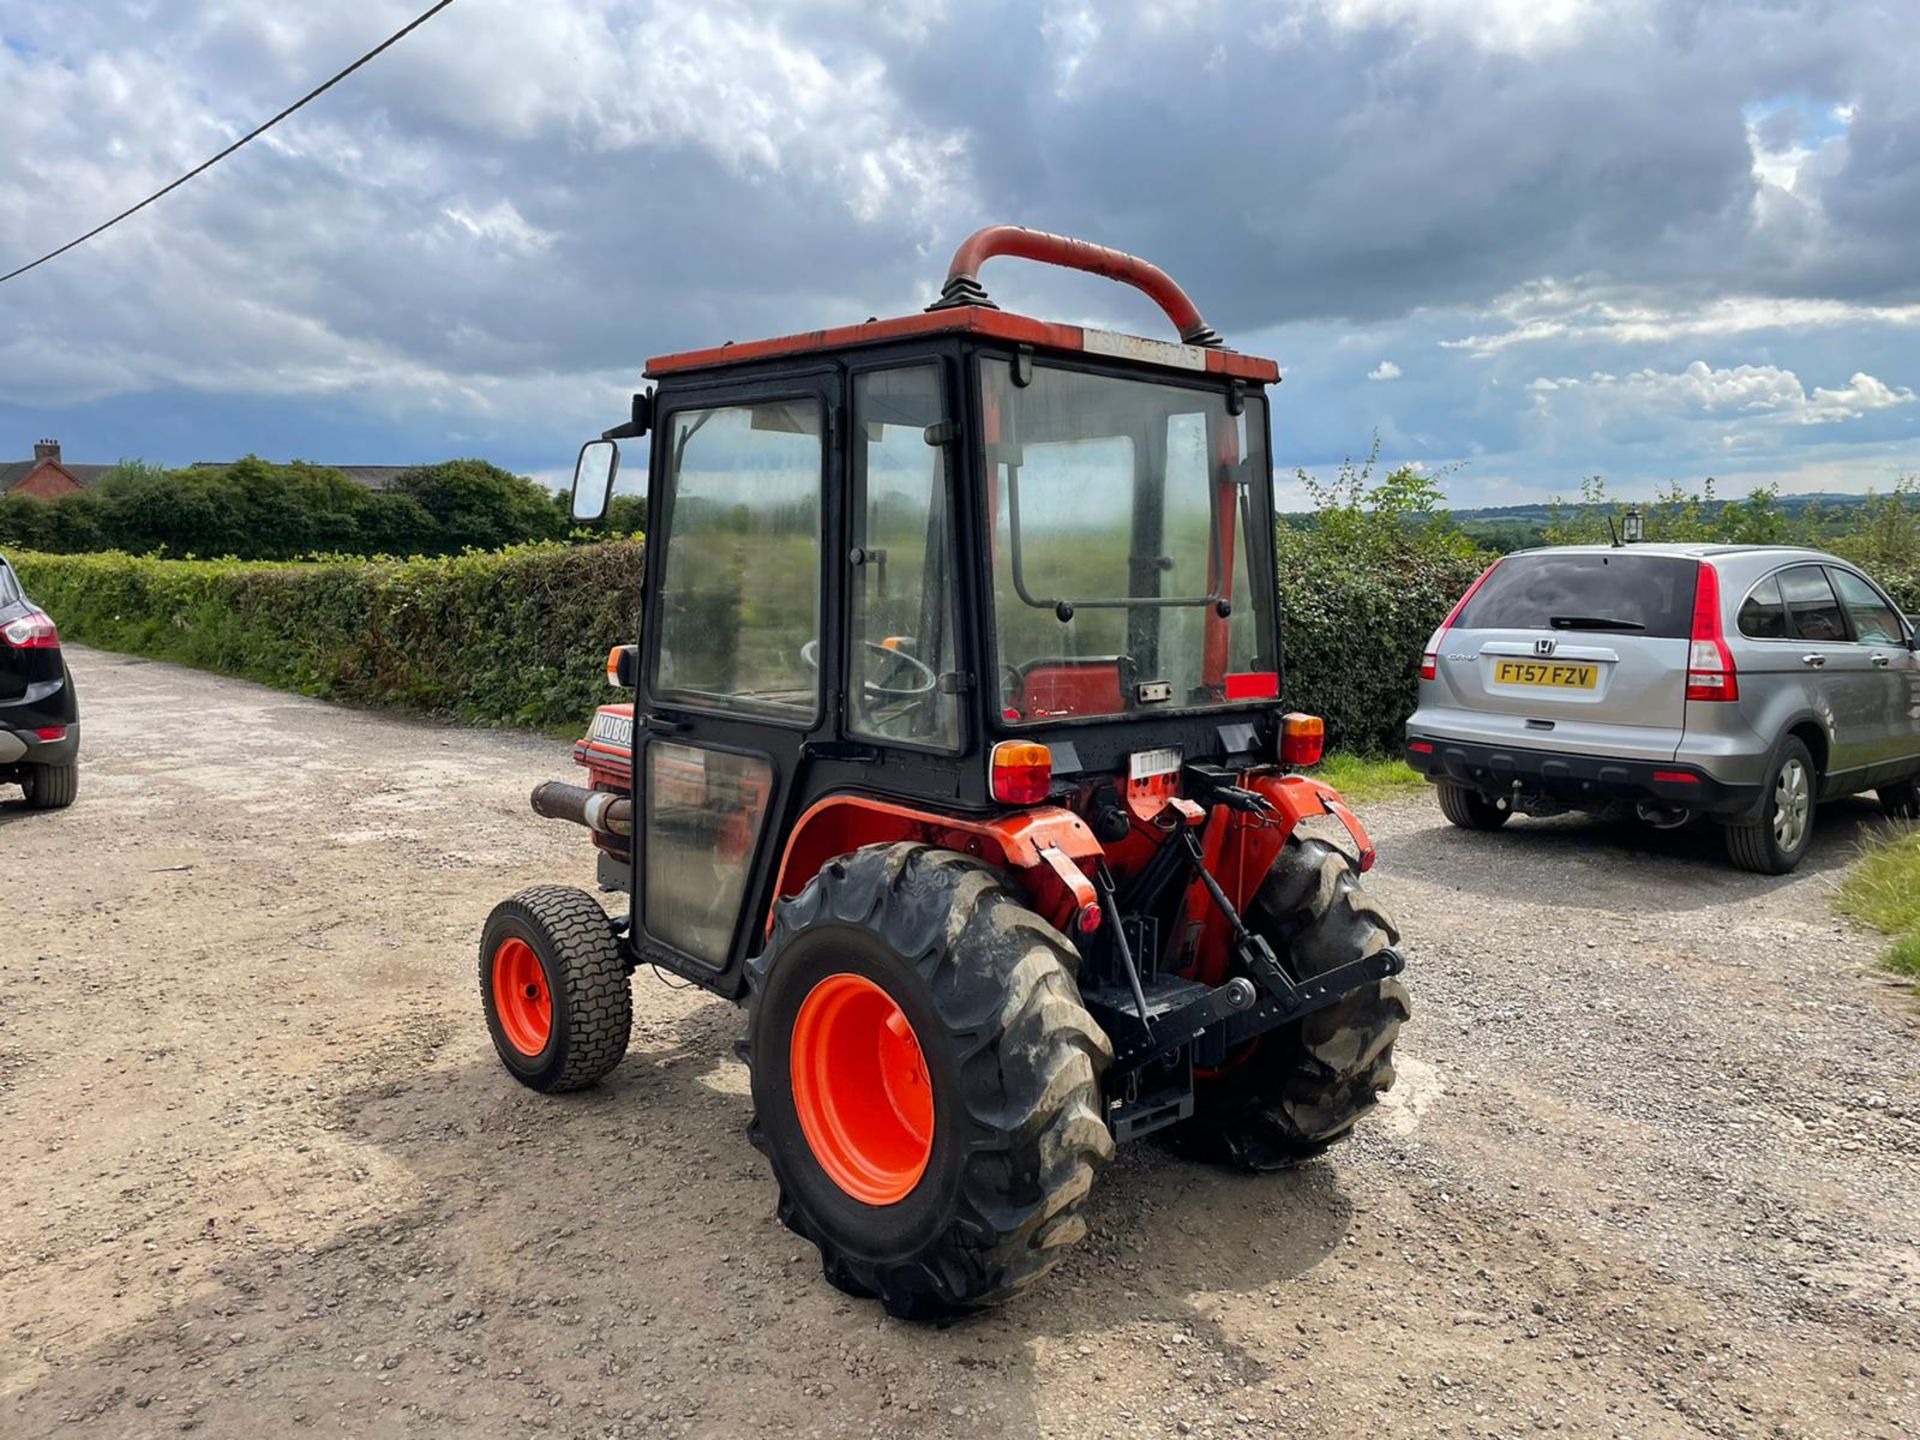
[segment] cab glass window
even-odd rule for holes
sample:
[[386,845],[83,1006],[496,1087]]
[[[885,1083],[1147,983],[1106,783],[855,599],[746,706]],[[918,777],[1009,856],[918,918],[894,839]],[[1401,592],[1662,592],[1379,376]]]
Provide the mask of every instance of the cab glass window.
[[1848,638],[1847,627],[1839,604],[1823,568],[1816,565],[1792,567],[1780,573],[1779,584],[1796,635],[1801,639],[1819,642],[1845,643]]
[[817,715],[822,444],[822,420],[819,402],[811,398],[675,412],[656,443],[668,444],[666,530],[654,691],[662,699],[783,718],[809,719]]
[[928,430],[944,419],[940,373],[934,365],[858,375],[854,387],[853,631],[849,647],[848,725],[854,733],[951,750],[959,745],[959,717],[954,673],[954,595],[950,569],[946,446],[928,443]]
[[1006,721],[1021,723],[1227,703],[1277,683],[1265,423],[1264,404],[1250,395],[1236,416],[1225,392],[1035,366],[1028,383],[1016,383],[1007,361],[981,363],[999,709]]
[[1785,608],[1777,577],[1769,575],[1755,586],[1741,606],[1738,618],[1738,626],[1742,634],[1753,639],[1789,639]]
[[1901,621],[1892,608],[1874,588],[1860,577],[1845,570],[1831,569],[1828,573],[1851,620],[1858,642],[1873,645],[1903,644],[1905,638]]
[[716,967],[725,963],[773,784],[772,768],[765,759],[655,739],[646,746],[645,910],[647,930],[661,940]]

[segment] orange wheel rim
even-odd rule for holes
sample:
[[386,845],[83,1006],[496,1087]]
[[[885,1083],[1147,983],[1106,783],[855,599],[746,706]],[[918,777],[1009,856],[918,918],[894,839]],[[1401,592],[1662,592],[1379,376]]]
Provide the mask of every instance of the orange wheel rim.
[[793,1097],[800,1126],[819,1165],[844,1192],[869,1205],[889,1205],[904,1199],[920,1181],[929,1163],[934,1133],[933,1094],[923,1053],[910,1022],[886,990],[864,977],[842,972],[822,980],[803,1000],[792,1031],[791,1076]]
[[496,950],[491,971],[494,1006],[503,1033],[515,1050],[530,1057],[540,1055],[546,1048],[552,1031],[552,1004],[548,977],[535,951],[522,939],[508,937]]

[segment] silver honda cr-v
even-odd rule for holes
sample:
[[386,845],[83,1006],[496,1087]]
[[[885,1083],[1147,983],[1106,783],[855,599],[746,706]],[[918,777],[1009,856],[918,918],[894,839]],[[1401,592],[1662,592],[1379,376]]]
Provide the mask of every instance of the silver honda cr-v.
[[1505,557],[1483,574],[1428,643],[1422,660],[1419,708],[1407,724],[1407,759],[1437,784],[1441,809],[1456,826],[1492,830],[1516,812],[1538,816],[1574,810],[1628,814],[1665,828],[1704,814],[1723,824],[1729,856],[1743,868],[1776,875],[1793,869],[1807,851],[1816,802],[1871,789],[1891,815],[1920,816],[1920,661],[1913,628],[1876,584],[1849,563],[1813,550],[1765,546],[1640,544],[1530,550]]

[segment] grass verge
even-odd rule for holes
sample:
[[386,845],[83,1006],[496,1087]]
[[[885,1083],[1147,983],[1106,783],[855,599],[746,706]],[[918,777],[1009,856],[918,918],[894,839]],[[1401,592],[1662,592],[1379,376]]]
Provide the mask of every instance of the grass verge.
[[1835,903],[1838,910],[1894,938],[1883,959],[1889,969],[1920,982],[1920,830],[1905,830],[1875,844],[1847,874]]
[[1429,787],[1426,779],[1400,759],[1376,759],[1350,753],[1335,753],[1329,755],[1308,773],[1339,791],[1345,799],[1355,803],[1372,803],[1409,798],[1426,792]]

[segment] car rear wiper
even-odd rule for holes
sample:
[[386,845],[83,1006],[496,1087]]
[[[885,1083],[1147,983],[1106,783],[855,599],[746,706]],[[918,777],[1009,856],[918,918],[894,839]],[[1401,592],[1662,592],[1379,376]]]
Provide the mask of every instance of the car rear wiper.
[[1644,631],[1647,627],[1642,623],[1612,617],[1573,615],[1557,615],[1550,617],[1550,627],[1560,630],[1609,630]]

